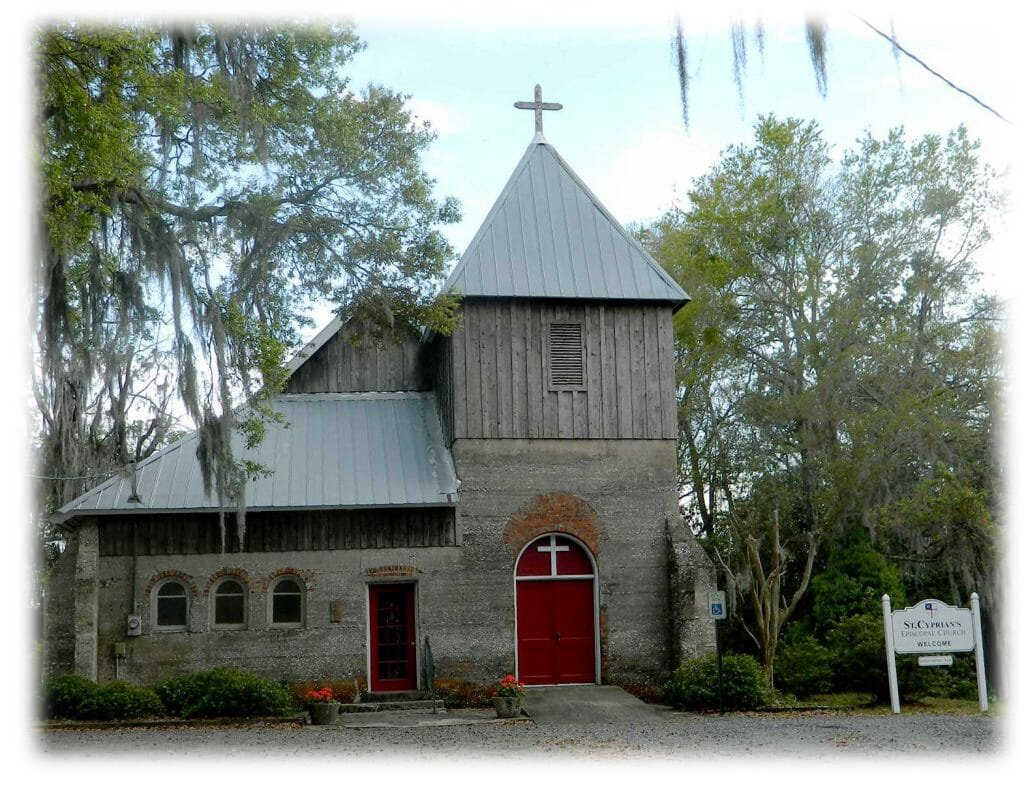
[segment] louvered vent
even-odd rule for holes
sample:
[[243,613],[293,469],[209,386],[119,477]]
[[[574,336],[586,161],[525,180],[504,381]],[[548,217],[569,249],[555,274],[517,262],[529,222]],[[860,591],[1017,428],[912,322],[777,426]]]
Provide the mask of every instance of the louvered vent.
[[549,327],[549,359],[549,382],[551,388],[582,388],[584,384],[584,364],[582,342],[582,326],[578,323],[551,323]]

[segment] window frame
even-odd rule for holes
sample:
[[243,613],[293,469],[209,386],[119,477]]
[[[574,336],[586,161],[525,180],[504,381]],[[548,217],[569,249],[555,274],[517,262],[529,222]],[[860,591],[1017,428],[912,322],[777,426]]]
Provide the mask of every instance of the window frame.
[[[210,591],[210,629],[221,631],[244,630],[248,628],[249,622],[249,594],[246,582],[236,576],[223,576],[218,579]],[[217,600],[220,588],[227,583],[238,584],[241,588],[241,594],[232,594],[224,597],[242,597],[242,621],[238,623],[218,623],[217,618]]]
[[[155,633],[180,633],[189,631],[192,605],[191,589],[188,583],[177,577],[166,577],[157,582],[151,591],[151,630]],[[181,587],[183,592],[180,597],[184,599],[185,605],[184,624],[163,625],[159,624],[159,607],[162,590],[169,584],[175,584]],[[177,598],[180,596],[162,596],[166,598]]]
[[[304,628],[306,616],[306,586],[300,577],[290,574],[286,574],[273,578],[267,589],[267,624],[268,628]],[[299,606],[300,618],[298,622],[275,622],[274,617],[274,603],[277,587],[284,582],[293,582],[298,586]]]

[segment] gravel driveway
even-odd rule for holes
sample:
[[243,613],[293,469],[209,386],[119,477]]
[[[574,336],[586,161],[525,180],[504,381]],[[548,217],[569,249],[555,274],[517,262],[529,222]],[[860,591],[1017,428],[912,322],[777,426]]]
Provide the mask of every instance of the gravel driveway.
[[400,759],[404,761],[438,761],[527,758],[541,760],[578,759],[634,760],[719,759],[777,760],[781,757],[827,760],[886,756],[921,759],[923,755],[953,759],[989,760],[1003,752],[1004,717],[920,715],[879,716],[795,715],[695,715],[671,713],[659,724],[544,726],[520,722],[402,728],[284,727],[152,728],[80,730],[37,730],[37,747],[45,760],[127,757],[161,759],[274,759],[295,758]]

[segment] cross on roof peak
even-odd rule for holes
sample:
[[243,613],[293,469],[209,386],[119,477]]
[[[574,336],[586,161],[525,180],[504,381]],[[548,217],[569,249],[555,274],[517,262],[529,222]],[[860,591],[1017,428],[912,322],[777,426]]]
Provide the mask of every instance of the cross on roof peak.
[[559,103],[546,103],[542,101],[542,92],[540,84],[536,84],[534,91],[534,102],[520,101],[514,102],[514,107],[518,109],[530,109],[534,110],[535,116],[535,133],[543,133],[542,111],[546,110],[555,111],[560,110],[564,107]]

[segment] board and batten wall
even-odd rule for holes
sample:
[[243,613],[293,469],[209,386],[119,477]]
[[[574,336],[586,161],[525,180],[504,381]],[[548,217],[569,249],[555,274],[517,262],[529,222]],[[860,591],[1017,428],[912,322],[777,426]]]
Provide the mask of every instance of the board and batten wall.
[[[462,305],[462,323],[450,338],[438,340],[436,389],[443,427],[449,443],[459,438],[514,439],[676,439],[677,430],[672,319],[672,309],[668,304],[470,299]],[[582,324],[585,365],[585,388],[550,390],[546,368],[546,328],[551,322],[578,322]]]
[[412,332],[398,341],[378,342],[349,322],[295,370],[284,389],[286,393],[421,391],[430,389],[432,381],[427,349]]

